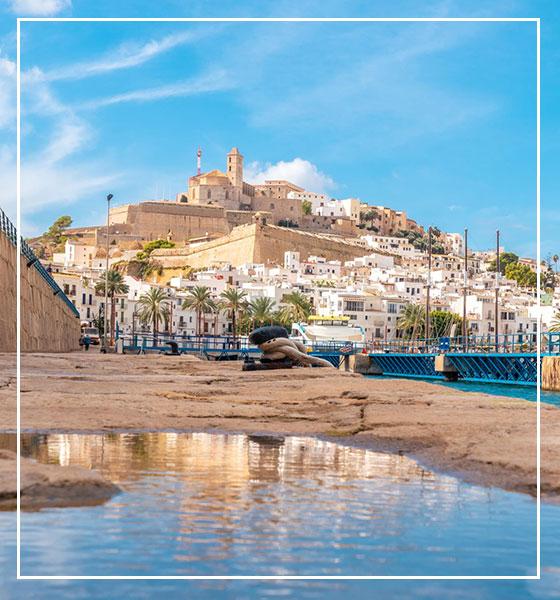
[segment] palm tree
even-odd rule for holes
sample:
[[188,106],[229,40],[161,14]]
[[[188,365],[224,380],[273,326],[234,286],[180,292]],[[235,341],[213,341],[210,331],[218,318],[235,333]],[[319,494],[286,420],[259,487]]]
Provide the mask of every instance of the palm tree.
[[209,288],[205,286],[194,286],[187,294],[187,296],[183,302],[182,307],[184,309],[190,309],[196,311],[196,335],[201,336],[201,320],[204,313],[212,312],[215,305],[215,303],[211,297],[211,293]]
[[267,297],[263,297],[259,298],[256,298],[249,303],[249,313],[254,324],[263,325],[270,323],[275,319],[274,311],[275,305],[275,301]]
[[124,281],[122,274],[116,270],[112,269],[107,272],[103,272],[100,277],[100,281],[97,282],[95,289],[96,294],[105,295],[105,283],[107,279],[107,295],[111,301],[110,337],[110,342],[112,346],[114,340],[115,320],[115,304],[116,302],[115,295],[128,293],[129,287]]
[[290,322],[306,321],[313,311],[312,305],[308,298],[306,297],[300,292],[296,290],[286,295],[283,299],[283,301],[287,306],[281,310],[282,320],[287,323]]
[[246,293],[242,290],[231,287],[222,292],[220,296],[222,300],[222,305],[224,309],[230,312],[232,320],[233,340],[235,345],[237,333],[237,315],[247,308]]
[[550,327],[549,328],[549,332],[553,332],[555,333],[560,332],[560,312],[557,312],[555,315]]
[[402,334],[408,337],[414,339],[423,334],[425,325],[425,311],[423,305],[410,303],[405,306],[397,321],[397,329],[404,333]]
[[141,295],[137,302],[140,307],[138,315],[142,323],[146,324],[151,322],[153,330],[154,340],[157,338],[159,322],[168,318],[170,313],[169,298],[162,288],[151,287],[149,291]]

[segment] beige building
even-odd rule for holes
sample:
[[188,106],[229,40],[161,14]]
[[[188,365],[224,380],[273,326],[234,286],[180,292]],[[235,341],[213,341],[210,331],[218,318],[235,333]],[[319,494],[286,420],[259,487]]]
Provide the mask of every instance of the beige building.
[[[267,180],[263,183],[253,185],[243,181],[243,157],[236,147],[227,154],[225,171],[215,170],[190,177],[188,183],[188,191],[177,196],[179,202],[201,207],[207,206],[222,207],[230,211],[267,212],[269,223],[282,226],[335,233],[342,235],[357,235],[352,220],[352,211],[348,202],[349,215],[343,212],[308,215],[303,214],[302,202],[310,195],[315,195],[286,180]],[[247,221],[239,218],[236,225]]]

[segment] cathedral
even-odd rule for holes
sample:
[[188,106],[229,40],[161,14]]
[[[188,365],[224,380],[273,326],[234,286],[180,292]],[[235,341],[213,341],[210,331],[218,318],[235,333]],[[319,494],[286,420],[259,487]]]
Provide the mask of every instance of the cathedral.
[[270,213],[273,224],[288,223],[298,226],[301,222],[303,214],[301,200],[287,197],[290,192],[304,192],[301,187],[283,180],[272,180],[266,181],[262,184],[253,185],[243,181],[243,157],[237,148],[233,148],[227,155],[225,172],[217,169],[190,177],[188,181],[188,192],[179,195],[179,200],[194,205],[211,205],[220,206],[228,210],[257,211]]

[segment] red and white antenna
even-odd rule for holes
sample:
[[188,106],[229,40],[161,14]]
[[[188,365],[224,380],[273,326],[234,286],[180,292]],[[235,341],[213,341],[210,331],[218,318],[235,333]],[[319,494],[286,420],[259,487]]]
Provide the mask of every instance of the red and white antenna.
[[201,161],[202,151],[200,147],[199,147],[197,151],[197,175],[200,175],[201,173]]

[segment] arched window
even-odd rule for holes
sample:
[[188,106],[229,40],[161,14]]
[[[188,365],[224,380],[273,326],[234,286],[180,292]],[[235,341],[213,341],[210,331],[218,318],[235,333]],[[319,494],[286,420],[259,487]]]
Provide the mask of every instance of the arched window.
[[207,199],[211,199],[211,191],[209,188],[207,191]]

